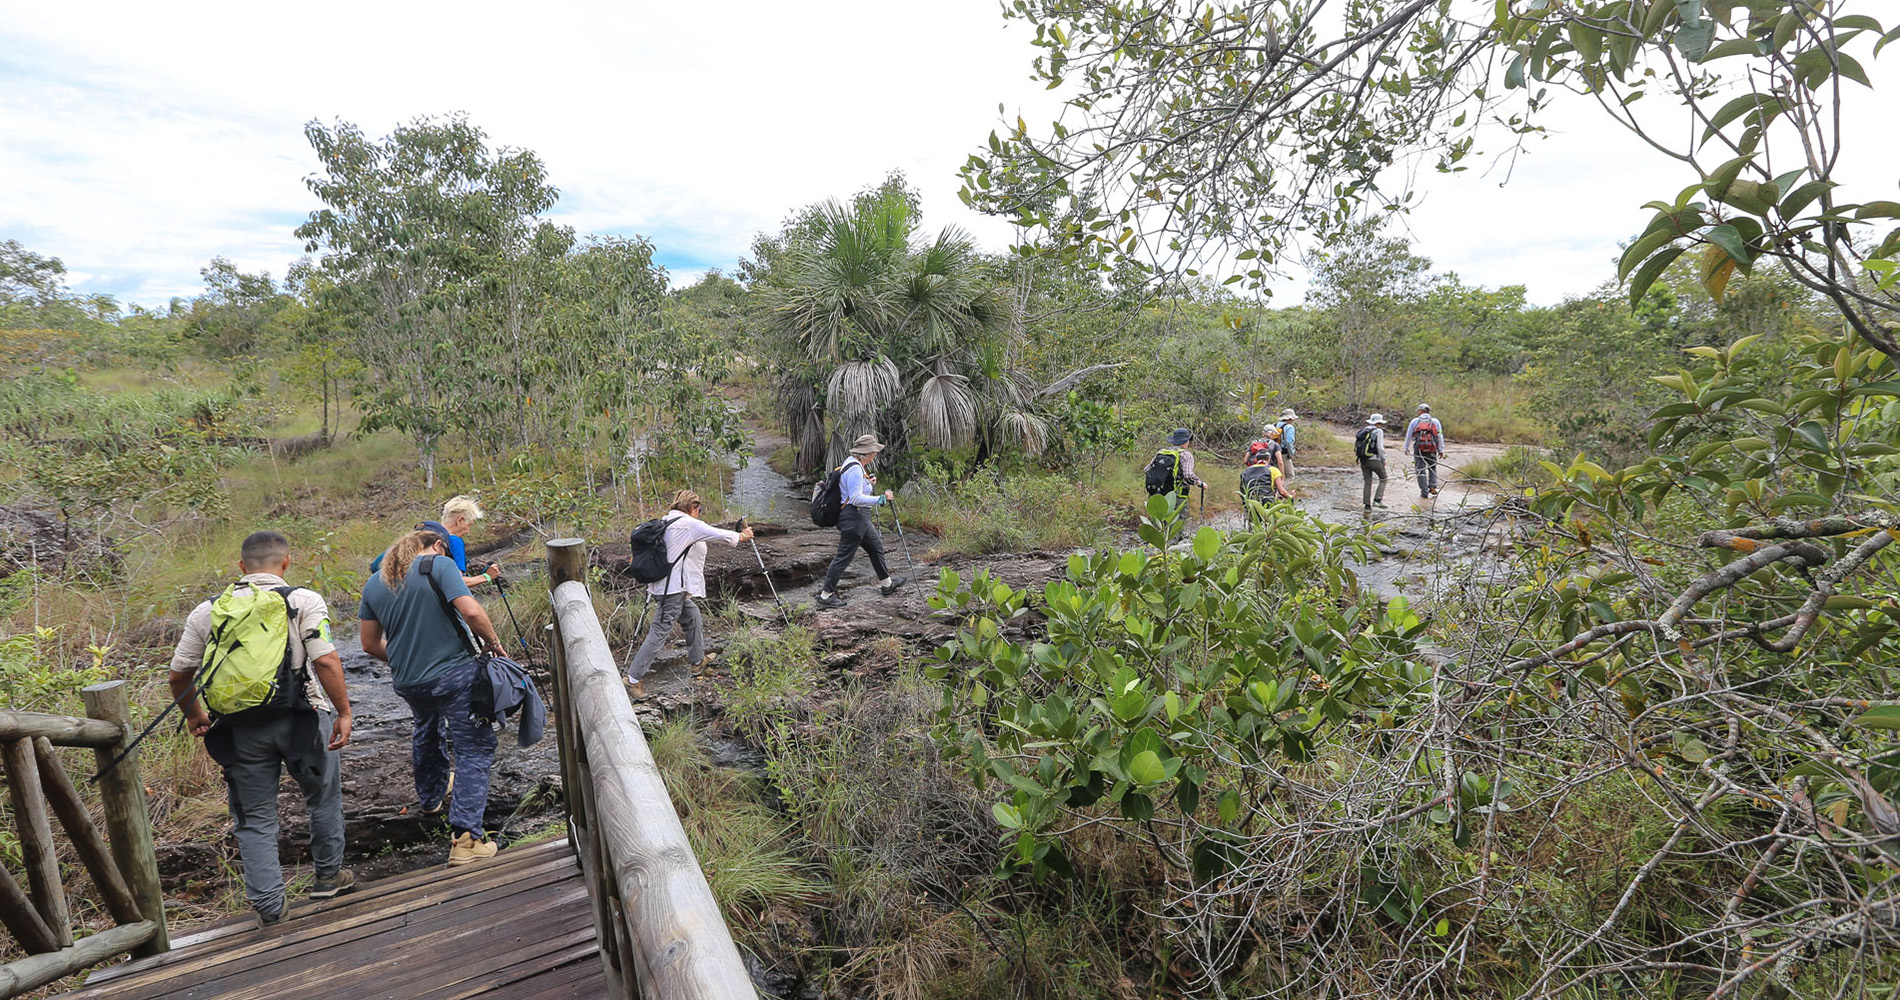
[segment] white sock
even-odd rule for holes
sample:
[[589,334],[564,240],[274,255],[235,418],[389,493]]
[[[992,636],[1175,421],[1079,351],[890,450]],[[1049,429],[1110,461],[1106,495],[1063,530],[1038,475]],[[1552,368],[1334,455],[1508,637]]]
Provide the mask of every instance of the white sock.
[[891,584],[891,577],[885,577],[880,579],[880,586],[888,588]]

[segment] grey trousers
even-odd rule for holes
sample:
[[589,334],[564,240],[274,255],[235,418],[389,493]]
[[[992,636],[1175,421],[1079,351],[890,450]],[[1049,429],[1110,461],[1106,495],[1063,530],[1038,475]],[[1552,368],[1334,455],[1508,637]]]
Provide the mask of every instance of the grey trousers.
[[318,712],[318,746],[304,749],[299,761],[290,761],[292,720],[289,716],[232,730],[234,762],[223,770],[244,874],[246,898],[254,910],[269,917],[281,914],[286,907],[285,889],[278,851],[279,833],[278,792],[281,773],[286,768],[303,793],[310,817],[310,851],[318,875],[334,875],[341,867],[344,848],[344,828],[340,780],[340,753],[326,749],[334,721],[330,713]]
[[1415,454],[1414,459],[1418,482],[1422,498],[1427,497],[1440,486],[1437,468],[1438,454]]
[[[1370,507],[1375,500],[1382,502],[1388,479],[1385,461],[1380,458],[1360,461],[1363,482],[1362,487],[1362,507]],[[1373,481],[1376,476],[1378,482],[1376,495],[1373,488]]]
[[636,681],[641,680],[664,647],[676,625],[683,625],[686,633],[689,663],[698,664],[704,657],[703,619],[696,603],[687,593],[679,592],[665,595],[656,599],[657,612],[648,634],[629,665],[627,672],[628,677]]

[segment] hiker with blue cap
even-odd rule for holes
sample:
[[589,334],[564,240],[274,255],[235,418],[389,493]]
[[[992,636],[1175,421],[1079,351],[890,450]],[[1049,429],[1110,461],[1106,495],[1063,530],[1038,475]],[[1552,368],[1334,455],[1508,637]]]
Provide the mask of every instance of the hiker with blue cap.
[[1168,438],[1168,446],[1156,453],[1146,470],[1145,483],[1148,494],[1152,496],[1173,493],[1185,501],[1191,487],[1205,488],[1206,484],[1195,474],[1193,454],[1185,446],[1194,439],[1190,430],[1178,427]]

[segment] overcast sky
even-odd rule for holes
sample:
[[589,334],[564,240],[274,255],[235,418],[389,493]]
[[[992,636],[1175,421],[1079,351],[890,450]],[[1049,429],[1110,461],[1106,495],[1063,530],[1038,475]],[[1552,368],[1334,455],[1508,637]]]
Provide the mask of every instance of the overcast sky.
[[[151,305],[203,289],[197,271],[214,255],[279,276],[302,249],[290,232],[316,204],[302,183],[316,164],[300,130],[311,119],[352,121],[376,137],[417,116],[463,111],[498,144],[535,150],[563,193],[553,217],[585,233],[644,234],[680,284],[711,267],[730,269],[757,231],[774,229],[791,210],[824,198],[845,196],[899,168],[922,190],[927,225],[960,224],[993,250],[1011,242],[1008,225],[966,211],[956,197],[958,167],[1001,119],[1051,120],[1055,99],[1027,77],[1033,52],[1018,24],[1005,25],[993,0],[666,3],[333,2],[317,6],[244,3],[0,3],[0,235],[65,260],[73,288]],[[1644,226],[1643,201],[1672,194],[1687,182],[1658,157],[1582,109],[1550,119],[1558,132],[1505,169],[1426,179],[1426,199],[1409,224],[1419,251],[1473,284],[1526,284],[1535,303],[1586,292],[1608,277],[1618,244]],[[1897,142],[1864,98],[1866,198],[1893,198]]]

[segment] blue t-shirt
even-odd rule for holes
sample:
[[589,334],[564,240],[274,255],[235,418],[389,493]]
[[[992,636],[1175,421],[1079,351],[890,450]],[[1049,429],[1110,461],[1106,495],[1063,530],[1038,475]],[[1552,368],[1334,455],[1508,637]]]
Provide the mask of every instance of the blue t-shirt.
[[[419,527],[433,531],[446,540],[452,557],[460,571],[466,575],[468,567],[465,540],[459,536],[452,534],[440,522],[424,521]],[[379,573],[384,553],[378,553],[372,560],[369,568],[371,574]]]
[[[462,622],[446,616],[434,589],[416,567],[425,556],[417,556],[399,587],[392,592],[379,572],[364,587],[358,616],[363,620],[379,622],[386,638],[394,685],[399,689],[431,683],[470,657],[463,640]],[[470,594],[454,561],[439,557],[433,561],[432,574],[449,602]]]

